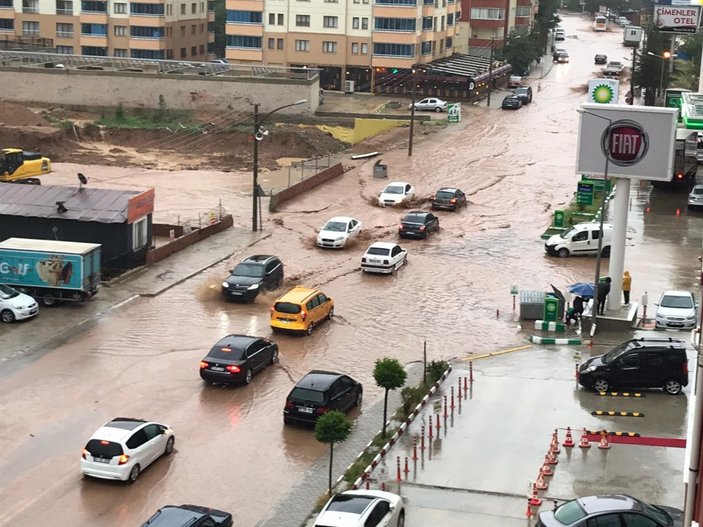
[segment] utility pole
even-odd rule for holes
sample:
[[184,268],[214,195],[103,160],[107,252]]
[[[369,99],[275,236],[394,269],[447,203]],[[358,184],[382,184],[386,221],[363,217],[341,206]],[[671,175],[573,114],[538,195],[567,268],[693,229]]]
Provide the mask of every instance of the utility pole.
[[253,162],[253,180],[252,201],[253,199],[252,208],[252,231],[255,232],[258,230],[258,156],[258,145],[259,141],[256,137],[259,131],[258,112],[260,104],[255,102],[254,107],[253,122],[254,120],[253,139],[254,143]]
[[491,92],[493,84],[492,74],[493,68],[494,46],[495,36],[491,40],[490,56],[489,71],[488,87],[487,102],[487,106],[490,107],[491,96]]
[[373,96],[374,93],[375,75],[375,68],[373,67],[371,67],[371,83],[370,92]]
[[411,95],[412,99],[411,106],[411,115],[409,133],[408,156],[412,156],[413,143],[414,123],[415,113],[416,91],[416,77],[415,75],[417,70],[413,65],[412,72],[412,82]]
[[637,47],[633,47],[632,69],[631,73],[630,84],[630,105],[634,105],[635,89],[634,80],[634,76],[636,64],[637,51]]

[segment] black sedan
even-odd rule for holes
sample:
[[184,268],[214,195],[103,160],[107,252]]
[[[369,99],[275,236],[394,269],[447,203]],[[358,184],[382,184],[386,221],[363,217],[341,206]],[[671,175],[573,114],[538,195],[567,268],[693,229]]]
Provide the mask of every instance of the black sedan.
[[[657,527],[673,527],[679,524],[680,511],[669,507],[662,507],[651,505],[636,498],[626,495],[603,495],[585,497],[566,502],[554,510],[540,513],[535,527],[580,527],[622,525]],[[678,518],[676,522],[672,516]]]
[[459,189],[451,187],[443,187],[438,190],[433,198],[432,205],[432,209],[441,209],[455,211],[462,207],[467,206],[467,202],[466,195]]
[[516,110],[521,108],[523,104],[521,98],[516,95],[511,94],[506,96],[503,100],[501,106],[502,109],[511,109]]
[[594,58],[594,63],[597,65],[604,65],[608,63],[607,55],[603,54],[596,54]]
[[215,384],[232,384],[237,383],[250,384],[253,374],[278,360],[279,351],[276,343],[265,338],[233,334],[220,339],[211,349],[207,356],[200,363],[200,375],[203,380]]
[[439,231],[439,219],[432,213],[424,211],[410,211],[401,221],[399,228],[399,236],[402,238],[411,238],[424,239],[428,237],[431,233]]
[[180,506],[168,505],[160,509],[149,518],[141,527],[230,527],[234,524],[230,513],[210,508],[200,506],[184,504]]

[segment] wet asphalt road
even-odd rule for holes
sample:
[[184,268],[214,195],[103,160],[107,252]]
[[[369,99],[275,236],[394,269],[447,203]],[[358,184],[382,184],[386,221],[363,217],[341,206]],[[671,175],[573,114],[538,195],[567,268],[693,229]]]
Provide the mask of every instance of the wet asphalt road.
[[[429,357],[450,359],[524,344],[524,337],[511,313],[510,285],[533,290],[593,279],[593,258],[556,260],[545,256],[539,236],[549,222],[552,209],[566,205],[575,191],[576,106],[584,99],[583,87],[594,71],[593,54],[604,51],[615,60],[628,51],[620,45],[620,32],[596,34],[576,18],[565,20],[571,64],[554,66],[547,79],[532,81],[536,100],[516,113],[481,107],[465,108],[464,121],[419,141],[410,160],[403,149],[383,153],[391,175],[387,182],[371,178],[372,162],[288,204],[264,225],[273,235],[256,245],[256,252],[278,254],[286,264],[287,285],[298,283],[319,287],[336,300],[335,319],[318,327],[312,338],[277,336],[282,362],[258,375],[249,387],[222,389],[204,385],[198,377],[198,363],[212,343],[228,332],[268,335],[269,307],[276,294],[264,296],[251,305],[225,304],[219,297],[219,283],[241,254],[155,297],[135,300],[55,347],[15,373],[0,378],[0,443],[5,454],[0,462],[0,524],[122,526],[136,525],[165,503],[195,502],[234,512],[238,526],[252,526],[266,514],[324,450],[307,430],[283,428],[281,414],[284,398],[297,379],[313,367],[340,370],[364,382],[366,402],[381,396],[370,375],[375,358],[391,355],[406,363],[421,357],[423,340],[427,340]],[[633,275],[633,297],[648,290],[651,304],[663,289],[695,287],[701,243],[701,215],[686,212],[684,195],[654,191],[646,184],[633,184],[626,265]],[[131,487],[81,478],[78,463],[81,449],[93,430],[117,414],[164,421],[176,428],[176,455],[156,462]],[[402,211],[375,207],[376,194],[390,180],[407,180],[427,197],[439,186],[457,185],[469,195],[469,207],[457,214],[440,213],[442,232],[427,241],[405,241],[410,261],[395,277],[361,275],[357,268],[367,241],[393,240]],[[242,226],[248,222],[247,173],[158,173],[106,168],[90,178],[96,186],[124,188],[156,186],[158,213],[172,215],[181,207],[189,216],[212,208],[219,198]],[[327,218],[340,214],[357,216],[365,225],[363,238],[343,252],[321,251],[314,247],[314,234]],[[65,314],[44,310],[33,323],[44,336],[54,324],[70,324]],[[55,182],[72,183],[76,166],[58,167]],[[9,348],[17,345],[12,328],[3,328],[1,338]],[[544,365],[527,363],[531,375],[542,376]],[[524,414],[525,421],[540,417]]]

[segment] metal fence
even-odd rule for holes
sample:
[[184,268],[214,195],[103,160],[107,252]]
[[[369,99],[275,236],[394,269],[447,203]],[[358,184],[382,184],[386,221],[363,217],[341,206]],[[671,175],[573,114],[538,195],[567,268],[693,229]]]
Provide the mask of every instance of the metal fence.
[[328,155],[309,159],[292,163],[287,168],[287,179],[276,181],[276,186],[273,190],[280,190],[284,188],[288,188],[295,184],[300,182],[328,168],[337,162],[329,153]]

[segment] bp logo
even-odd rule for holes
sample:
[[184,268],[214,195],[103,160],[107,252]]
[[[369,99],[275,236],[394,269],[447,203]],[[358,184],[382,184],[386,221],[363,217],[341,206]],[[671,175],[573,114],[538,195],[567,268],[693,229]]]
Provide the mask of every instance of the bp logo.
[[637,122],[630,120],[620,120],[612,123],[612,125],[606,128],[601,139],[601,145],[604,155],[615,165],[625,167],[635,165],[646,155],[649,145],[649,140],[648,135],[644,128]]
[[597,84],[592,90],[591,97],[595,103],[606,104],[610,104],[614,102],[615,97],[615,93],[612,86],[605,84]]

